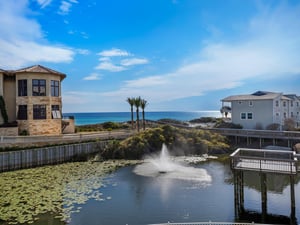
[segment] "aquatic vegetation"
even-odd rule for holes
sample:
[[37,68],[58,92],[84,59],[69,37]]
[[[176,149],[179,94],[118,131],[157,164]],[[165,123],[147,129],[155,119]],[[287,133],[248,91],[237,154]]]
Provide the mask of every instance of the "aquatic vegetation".
[[79,212],[82,204],[85,204],[88,200],[93,199],[99,201],[111,200],[110,196],[104,197],[99,189],[104,185],[103,180],[104,176],[120,167],[137,163],[137,161],[130,161],[120,160],[118,161],[109,161],[92,163],[90,162],[77,162],[51,166],[8,172],[0,174],[0,222],[5,221],[9,224],[32,223],[36,220],[38,220],[40,215],[47,213],[51,213],[58,219],[65,222],[69,221],[72,213]]

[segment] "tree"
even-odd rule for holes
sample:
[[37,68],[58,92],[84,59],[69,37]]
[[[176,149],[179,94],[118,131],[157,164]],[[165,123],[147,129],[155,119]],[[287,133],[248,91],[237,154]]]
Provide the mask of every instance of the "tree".
[[139,132],[139,108],[141,105],[141,98],[140,96],[134,99],[134,105],[136,108],[136,115],[137,125],[137,129]]
[[143,128],[145,131],[145,107],[146,107],[148,103],[147,100],[143,99],[141,99],[141,104],[140,105],[142,109],[142,116]]
[[133,120],[133,107],[135,103],[135,98],[131,97],[133,98],[128,97],[126,100],[130,105],[131,109],[131,122],[132,128],[132,130],[134,125],[133,124],[134,121]]

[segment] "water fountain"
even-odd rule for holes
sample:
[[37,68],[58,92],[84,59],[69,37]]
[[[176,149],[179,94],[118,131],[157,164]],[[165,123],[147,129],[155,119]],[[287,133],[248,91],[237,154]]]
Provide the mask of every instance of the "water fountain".
[[189,180],[199,181],[205,183],[209,184],[211,181],[211,177],[206,170],[201,168],[195,167],[185,164],[181,161],[176,160],[176,157],[170,157],[167,146],[163,144],[161,151],[159,155],[153,155],[146,158],[144,163],[140,164],[135,167],[134,172],[135,173],[142,176],[154,177],[174,179]]

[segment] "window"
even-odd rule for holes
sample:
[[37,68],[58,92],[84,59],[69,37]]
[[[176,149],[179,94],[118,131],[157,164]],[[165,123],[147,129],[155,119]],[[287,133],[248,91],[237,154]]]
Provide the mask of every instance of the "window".
[[27,80],[25,79],[21,80],[18,80],[18,96],[27,96]]
[[296,102],[296,106],[299,107],[299,102]]
[[283,107],[286,107],[286,102],[284,100],[283,105]]
[[59,81],[53,80],[51,80],[51,96],[59,96]]
[[33,94],[31,95],[36,96],[46,96],[46,80],[42,80],[34,79],[32,81],[32,86]]
[[33,105],[33,119],[46,119],[46,105]]
[[285,111],[283,116],[284,116],[285,119],[287,116]]
[[246,119],[246,113],[241,113],[241,119]]
[[242,104],[242,101],[239,101],[238,104]]
[[59,105],[52,105],[51,109],[52,113],[52,119],[60,119],[61,118],[61,114],[59,109]]
[[291,107],[293,107],[293,101],[291,101]]
[[19,105],[18,108],[18,120],[27,120],[27,105]]
[[294,116],[293,112],[291,112],[291,118],[295,117]]
[[248,120],[253,119],[253,113],[251,112],[245,113],[247,112],[242,112],[241,115],[241,119],[243,119],[241,120],[250,119]]
[[247,119],[253,119],[253,114],[251,113],[247,113]]
[[249,106],[252,107],[253,105],[253,101],[249,101]]
[[275,101],[275,106],[278,107],[279,105],[279,101]]

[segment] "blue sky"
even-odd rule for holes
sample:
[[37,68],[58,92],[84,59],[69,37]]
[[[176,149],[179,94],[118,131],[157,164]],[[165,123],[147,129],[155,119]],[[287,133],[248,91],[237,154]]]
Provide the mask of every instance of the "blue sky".
[[147,111],[184,111],[219,110],[221,106],[221,99],[233,94],[247,94],[260,90],[300,94],[300,1],[210,0],[124,0],[99,1],[90,0],[0,0],[0,69],[16,69],[37,64],[41,64],[64,73],[68,76],[62,83],[63,112],[75,112],[128,111],[129,106],[125,98],[140,96],[148,101]]

